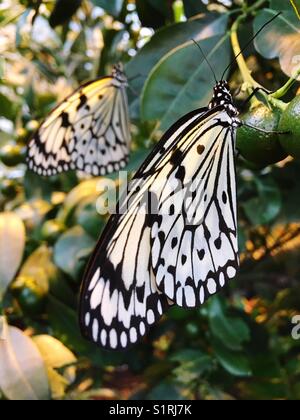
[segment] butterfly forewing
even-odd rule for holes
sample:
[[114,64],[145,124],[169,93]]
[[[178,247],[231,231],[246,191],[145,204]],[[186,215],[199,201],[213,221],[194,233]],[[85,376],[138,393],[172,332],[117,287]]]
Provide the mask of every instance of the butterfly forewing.
[[[151,234],[152,244],[152,264],[158,288],[170,299],[180,306],[191,308],[203,304],[206,299],[225,285],[227,281],[235,276],[238,268],[235,173],[234,160],[234,135],[229,116],[225,112],[216,114],[195,130],[191,130],[182,141],[182,146],[175,150],[176,161],[171,158],[169,165],[163,167],[159,178],[171,180],[173,186],[158,193],[159,199],[158,214],[154,218]],[[199,139],[199,129],[202,134]]]
[[70,170],[80,170],[96,176],[106,174],[123,168],[126,164],[128,157],[130,138],[126,89],[126,84],[113,76],[109,76],[89,83],[81,87],[61,103],[44,121],[29,143],[27,160],[29,168],[40,175],[49,176]]

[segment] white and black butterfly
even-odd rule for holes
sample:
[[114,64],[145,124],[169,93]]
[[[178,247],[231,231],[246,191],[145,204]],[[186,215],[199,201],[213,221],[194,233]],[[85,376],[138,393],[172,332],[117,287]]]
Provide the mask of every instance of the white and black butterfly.
[[130,144],[130,130],[126,89],[127,85],[127,79],[123,71],[122,64],[117,64],[113,69],[111,76],[98,79],[81,86],[52,111],[43,122],[29,143],[27,155],[28,168],[40,175],[49,176],[71,170],[79,170],[95,176],[104,175],[125,167],[128,159]]
[[[235,277],[239,268],[235,160],[235,142],[237,128],[243,124],[240,120],[228,84],[223,78],[234,61],[225,70],[220,82],[216,81],[213,97],[208,107],[196,110],[185,116],[169,129],[137,172],[130,185],[129,191],[119,203],[117,214],[111,217],[96,247],[85,274],[81,290],[80,309],[80,324],[83,335],[91,341],[106,349],[113,350],[125,349],[137,342],[172,304],[185,308],[195,308],[202,304]],[[235,61],[242,52],[265,27],[278,17],[280,13],[271,18],[251,39],[237,56]],[[256,93],[256,88],[250,97]]]
[[236,180],[234,156],[236,131],[240,123],[227,82],[221,81],[215,86],[213,99],[207,108],[197,110],[183,117],[166,133],[136,174],[130,186],[130,193],[119,203],[118,214],[112,216],[101,237],[87,269],[81,292],[80,319],[82,334],[105,349],[124,349],[137,342],[173,303],[185,308],[194,308],[202,304],[236,276],[239,265],[237,228]]

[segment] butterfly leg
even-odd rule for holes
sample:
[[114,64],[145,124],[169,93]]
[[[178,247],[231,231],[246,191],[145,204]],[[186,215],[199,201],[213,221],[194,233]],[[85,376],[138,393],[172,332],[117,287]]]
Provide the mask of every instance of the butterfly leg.
[[257,131],[267,134],[280,134],[278,135],[290,134],[290,132],[277,131],[273,131],[267,130],[257,127],[251,125],[246,123],[242,122],[242,126],[244,126]]
[[244,102],[242,105],[242,108],[246,106],[257,93],[262,92],[268,95],[274,93],[262,87],[258,87],[253,90],[253,91]]

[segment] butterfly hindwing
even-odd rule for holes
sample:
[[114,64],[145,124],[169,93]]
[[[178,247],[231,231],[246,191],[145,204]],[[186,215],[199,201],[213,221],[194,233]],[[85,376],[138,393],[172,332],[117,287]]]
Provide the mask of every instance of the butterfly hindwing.
[[83,287],[81,301],[80,317],[82,333],[89,339],[105,349],[125,349],[136,343],[161,316],[168,304],[166,297],[158,291],[151,266],[150,251],[150,228],[147,224],[147,218],[145,214],[137,214],[132,210],[123,220],[114,233],[109,230],[107,234],[112,236],[111,240],[100,243],[94,256]]
[[123,168],[126,164],[128,157],[130,138],[126,86],[125,82],[118,80],[114,75],[88,83],[81,87],[67,98],[55,109],[49,115],[44,121],[29,143],[27,159],[29,168],[40,175],[49,176],[70,170],[78,170],[86,172],[95,176],[104,175]]

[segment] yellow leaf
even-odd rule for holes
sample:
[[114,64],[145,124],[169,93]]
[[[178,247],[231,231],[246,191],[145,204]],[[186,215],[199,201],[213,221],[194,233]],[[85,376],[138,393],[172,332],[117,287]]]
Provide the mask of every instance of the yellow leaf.
[[5,396],[11,400],[44,400],[49,399],[49,385],[45,365],[41,355],[38,349],[32,340],[17,328],[7,325],[6,321],[2,319],[3,323],[3,328],[0,341],[0,388]]
[[[65,395],[65,391],[68,386],[74,382],[76,375],[76,368],[70,365],[75,364],[77,360],[74,354],[58,340],[48,335],[41,335],[33,337],[33,339],[43,357],[44,360],[47,367],[52,397],[57,399],[61,398]],[[63,374],[61,374],[54,369],[65,368]]]
[[10,283],[16,274],[22,260],[25,246],[25,228],[23,222],[16,214],[8,212],[0,213],[0,301],[3,294]]

